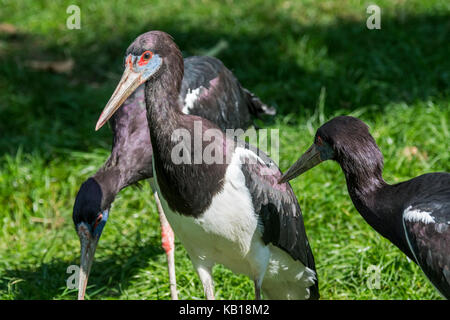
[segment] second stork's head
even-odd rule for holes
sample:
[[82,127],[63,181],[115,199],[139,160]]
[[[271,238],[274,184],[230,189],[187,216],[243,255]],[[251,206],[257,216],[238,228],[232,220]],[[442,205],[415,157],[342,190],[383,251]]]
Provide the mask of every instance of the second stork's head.
[[100,186],[94,178],[90,178],[83,183],[77,195],[73,210],[73,221],[80,240],[81,248],[81,257],[79,279],[79,299],[84,299],[85,292],[89,274],[92,264],[98,242],[108,218],[109,212],[109,204],[107,208],[103,203],[103,194]]
[[170,35],[161,31],[150,31],[139,36],[128,48],[125,55],[125,69],[121,79],[115,90],[100,116],[96,125],[96,130],[100,129],[108,120],[121,106],[126,99],[143,83],[153,87],[157,83],[161,83],[161,88],[174,90],[177,97],[180,90],[184,69],[182,56],[180,51]]
[[383,166],[383,158],[381,153],[373,138],[370,134],[367,126],[364,122],[357,118],[349,116],[339,116],[332,119],[320,127],[315,134],[314,142],[311,146],[288,170],[281,178],[279,183],[283,183],[293,179],[326,160],[333,160],[339,163],[347,178],[355,178],[359,183],[371,180],[374,176],[381,178]]

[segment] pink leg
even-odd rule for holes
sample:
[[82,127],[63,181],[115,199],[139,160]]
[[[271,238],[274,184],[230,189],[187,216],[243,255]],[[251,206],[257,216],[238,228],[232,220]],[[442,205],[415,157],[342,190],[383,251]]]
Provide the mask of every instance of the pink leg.
[[178,300],[176,281],[175,267],[174,258],[174,234],[172,229],[169,224],[162,208],[158,194],[154,191],[154,196],[156,201],[159,214],[161,228],[162,246],[166,253],[168,264],[169,277],[170,289],[172,300]]

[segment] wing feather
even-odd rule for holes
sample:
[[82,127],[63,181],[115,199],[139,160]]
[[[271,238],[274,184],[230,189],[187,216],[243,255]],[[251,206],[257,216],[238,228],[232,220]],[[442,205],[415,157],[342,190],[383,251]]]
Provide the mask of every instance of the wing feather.
[[[427,204],[422,203],[410,206],[403,212],[403,219],[404,227],[409,246],[414,255],[416,261],[433,284],[443,296],[450,298],[450,221],[448,203],[439,204],[435,202]],[[430,212],[425,210],[435,209]]]
[[265,154],[259,150],[246,144],[245,151],[240,150],[241,156],[242,170],[245,176],[246,184],[250,191],[254,208],[259,217],[261,226],[263,231],[263,240],[266,244],[270,243],[280,248],[288,253],[293,259],[298,260],[311,269],[315,271],[315,265],[313,256],[306,233],[300,207],[293,191],[289,183],[278,184],[278,180],[281,176],[281,172],[275,163]]

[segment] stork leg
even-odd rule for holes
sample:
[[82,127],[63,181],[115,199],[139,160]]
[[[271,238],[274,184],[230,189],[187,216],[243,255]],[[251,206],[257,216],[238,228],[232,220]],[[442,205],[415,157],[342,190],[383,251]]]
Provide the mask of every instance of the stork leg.
[[214,293],[214,284],[212,276],[212,269],[211,267],[207,267],[203,265],[196,265],[196,269],[201,281],[203,285],[205,295],[207,300],[215,300]]
[[169,224],[165,215],[157,192],[154,190],[154,196],[157,206],[159,214],[161,229],[162,246],[166,253],[168,265],[169,279],[170,288],[171,296],[172,300],[178,300],[175,269],[174,254],[174,234],[172,229]]
[[255,294],[255,300],[262,300],[261,289],[264,277],[270,260],[271,254],[270,249],[262,241],[254,242],[252,249],[249,253],[248,258],[250,263],[252,267],[252,271],[254,284]]
[[262,279],[256,279],[255,281],[254,279],[255,293],[255,300],[262,300],[261,295],[261,291]]

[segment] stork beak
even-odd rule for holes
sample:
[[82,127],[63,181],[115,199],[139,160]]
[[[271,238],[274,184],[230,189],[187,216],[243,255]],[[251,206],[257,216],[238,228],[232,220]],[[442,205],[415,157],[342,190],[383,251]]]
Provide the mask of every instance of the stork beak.
[[147,80],[143,77],[143,73],[134,71],[132,63],[127,63],[125,70],[119,83],[111,97],[100,116],[97,122],[95,130],[99,130],[111,117],[119,108],[123,103],[140,85]]
[[139,57],[130,54],[127,58],[125,70],[119,83],[99,118],[95,129],[96,131],[104,125],[123,103],[138,87],[152,77],[156,75],[162,66],[163,60],[158,54],[153,54],[151,59],[144,63],[140,62]]
[[105,210],[102,214],[102,218],[98,225],[95,228],[93,234],[89,229],[86,224],[83,223],[78,226],[78,234],[80,239],[81,249],[81,255],[80,268],[78,280],[78,300],[84,300],[88,279],[93,262],[95,253],[98,243],[100,237],[104,227],[108,218],[108,210]]
[[[81,250],[81,258],[79,275],[78,282],[79,287],[78,288],[78,300],[84,300],[85,293],[89,275],[90,271],[94,258],[96,248],[98,243],[98,239],[93,238],[90,236],[85,236],[84,231],[80,231],[79,236],[80,234]],[[80,233],[83,232],[83,235]]]
[[280,179],[278,183],[284,183],[298,176],[312,168],[317,165],[323,161],[321,158],[320,151],[314,143],[287,171]]

